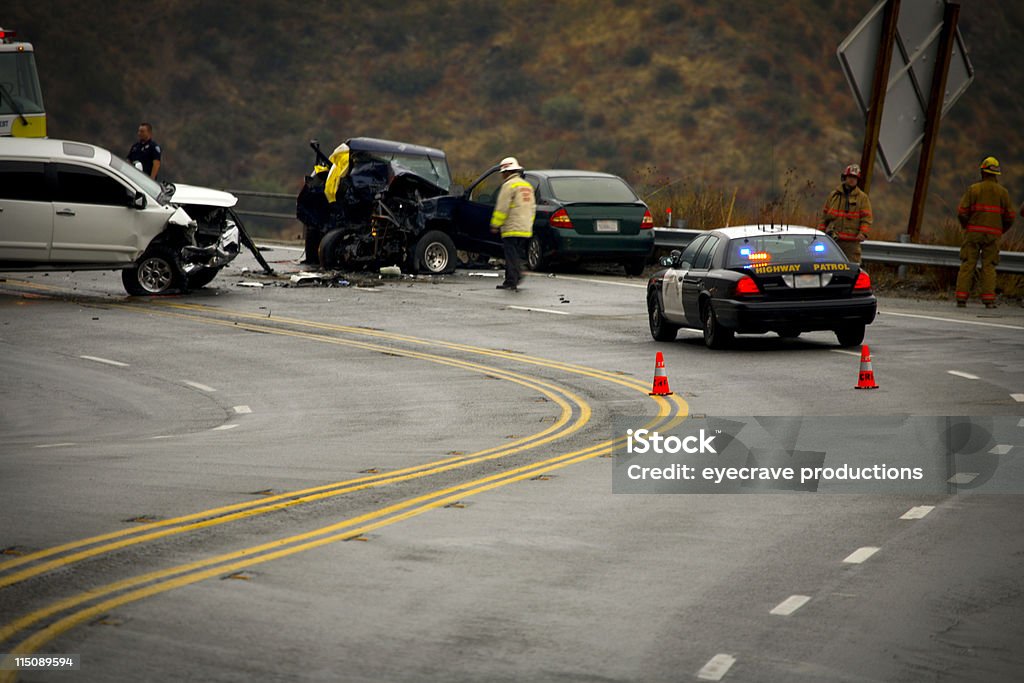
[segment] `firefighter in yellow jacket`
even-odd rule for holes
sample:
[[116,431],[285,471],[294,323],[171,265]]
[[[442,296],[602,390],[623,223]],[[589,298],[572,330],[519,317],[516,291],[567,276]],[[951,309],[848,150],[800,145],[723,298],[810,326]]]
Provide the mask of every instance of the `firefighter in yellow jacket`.
[[861,244],[867,237],[873,221],[872,209],[868,195],[857,186],[861,177],[861,169],[856,163],[846,166],[842,174],[842,184],[833,191],[828,198],[823,209],[822,218],[818,228],[824,231],[837,242],[849,261],[860,264],[861,260]]
[[536,208],[534,189],[522,176],[523,168],[515,157],[507,157],[500,162],[500,169],[504,181],[499,191],[490,224],[492,233],[501,235],[505,261],[505,280],[496,288],[517,291],[522,277],[522,263],[521,256],[524,246],[531,237]]
[[988,156],[980,164],[981,181],[970,186],[961,199],[958,211],[958,218],[964,233],[960,254],[961,264],[956,286],[957,307],[965,307],[968,300],[975,269],[980,255],[981,265],[980,289],[982,301],[987,308],[996,308],[996,266],[999,262],[999,242],[1003,234],[1011,228],[1015,218],[1008,191],[997,182],[1000,172],[999,161],[994,157]]

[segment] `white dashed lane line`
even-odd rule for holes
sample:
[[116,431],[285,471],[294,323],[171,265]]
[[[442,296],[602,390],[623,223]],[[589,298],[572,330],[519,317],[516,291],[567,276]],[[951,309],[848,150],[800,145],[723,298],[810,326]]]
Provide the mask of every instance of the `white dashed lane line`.
[[927,515],[933,510],[935,506],[927,505],[913,507],[899,518],[905,520],[912,520],[921,519]]
[[187,380],[182,380],[185,385],[189,386],[198,390],[210,393],[216,392],[216,389],[211,387],[207,385],[196,382]]
[[1011,394],[1011,398],[1018,402],[1024,402],[1024,393],[1013,393],[1015,394]]
[[947,480],[950,484],[964,485],[969,483],[979,476],[979,473],[965,472],[955,474]]
[[603,280],[592,278],[560,275],[556,278],[563,280],[568,280],[624,287],[637,288],[647,288],[647,284],[630,283],[611,280]]
[[736,658],[728,654],[720,653],[711,658],[697,673],[697,678],[703,680],[719,681],[723,678],[736,661]]
[[239,426],[236,422],[231,424],[224,424],[217,427],[211,429],[211,431],[223,431],[233,429]]
[[948,370],[947,373],[951,375],[959,377],[970,380],[978,380],[979,376],[964,372],[960,371],[952,370]]
[[1014,446],[1006,444],[1001,444],[996,446],[989,451],[990,454],[1000,455],[1004,455],[1010,453]]
[[788,598],[770,611],[771,615],[789,616],[804,605],[811,600],[811,596],[799,595],[793,595]]
[[72,442],[66,442],[64,443],[42,444],[33,447],[39,449],[44,449],[65,447],[77,445]]
[[241,405],[237,406],[234,406],[233,409],[236,414],[251,414],[252,412],[251,408],[247,405]]
[[864,562],[880,550],[878,547],[862,547],[852,553],[843,560],[844,563],[853,564],[858,564]]
[[532,312],[540,312],[561,315],[570,315],[570,313],[566,311],[560,311],[549,309],[511,305],[506,308],[511,309]]
[[853,356],[858,358],[861,356],[861,352],[857,352],[837,349],[830,349],[831,352],[836,353]]
[[1015,325],[958,319],[916,314],[898,313],[881,310],[880,313],[884,316],[891,316],[911,318],[945,322],[956,324],[962,324],[991,327],[1015,330],[1024,330],[1024,327]]
[[92,361],[117,367],[129,367],[129,364],[113,360],[87,355],[81,355],[79,358]]

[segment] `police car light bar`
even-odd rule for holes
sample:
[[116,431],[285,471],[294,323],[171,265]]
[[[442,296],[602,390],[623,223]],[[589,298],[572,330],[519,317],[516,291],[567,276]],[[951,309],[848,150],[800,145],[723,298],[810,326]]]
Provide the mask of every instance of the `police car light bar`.
[[17,34],[16,31],[4,29],[0,28],[0,41],[2,41],[16,37]]

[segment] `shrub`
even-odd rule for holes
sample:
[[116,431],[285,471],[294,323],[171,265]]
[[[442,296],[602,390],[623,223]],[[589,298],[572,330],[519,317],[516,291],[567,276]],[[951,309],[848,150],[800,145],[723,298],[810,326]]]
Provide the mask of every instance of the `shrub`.
[[654,17],[657,24],[661,25],[673,23],[683,18],[684,13],[679,3],[672,0],[668,0],[655,10]]
[[553,125],[566,128],[576,126],[583,120],[583,107],[579,100],[571,94],[562,94],[550,98],[544,101],[541,107],[541,114],[546,121]]
[[626,66],[635,67],[645,65],[650,62],[651,56],[649,49],[641,45],[637,45],[627,49],[623,56],[623,62]]
[[661,65],[655,71],[653,77],[653,84],[655,88],[663,89],[676,87],[681,84],[682,80],[677,69],[668,65]]
[[371,75],[371,83],[380,90],[397,96],[406,97],[418,96],[431,88],[441,80],[441,72],[434,67],[412,67],[401,65],[381,68],[378,72]]

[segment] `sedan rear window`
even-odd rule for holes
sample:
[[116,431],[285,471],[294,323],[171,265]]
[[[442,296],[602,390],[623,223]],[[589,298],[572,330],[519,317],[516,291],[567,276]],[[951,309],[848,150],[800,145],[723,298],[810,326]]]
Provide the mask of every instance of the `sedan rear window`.
[[631,188],[623,180],[616,177],[558,177],[550,179],[551,189],[556,199],[562,202],[611,203],[632,203],[639,200]]
[[845,262],[846,258],[833,241],[823,234],[798,234],[776,233],[731,240],[729,245],[726,263],[727,268],[742,267],[775,263],[836,262]]

